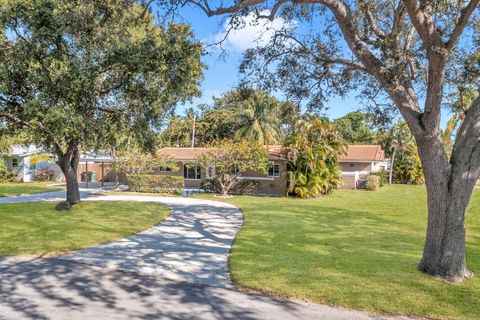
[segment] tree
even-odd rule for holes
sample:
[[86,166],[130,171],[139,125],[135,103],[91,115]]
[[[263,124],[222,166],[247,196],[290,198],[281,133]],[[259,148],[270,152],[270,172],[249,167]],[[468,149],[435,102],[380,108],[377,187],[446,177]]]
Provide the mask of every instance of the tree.
[[351,144],[370,144],[374,142],[375,138],[375,133],[370,127],[368,123],[369,121],[369,117],[366,113],[358,112],[351,112],[342,117],[335,120],[334,122],[336,125],[339,132],[343,138],[344,141]]
[[288,101],[281,101],[261,90],[255,90],[249,87],[241,86],[223,94],[219,97],[213,97],[213,105],[199,105],[196,110],[188,110],[184,116],[174,115],[161,135],[164,145],[190,147],[191,143],[194,112],[196,116],[195,133],[195,146],[201,145],[218,140],[247,137],[252,138],[263,144],[279,143],[286,135],[290,133],[299,117],[299,105]]
[[345,155],[347,148],[334,124],[329,123],[328,120],[324,120],[308,116],[307,118],[299,121],[295,130],[289,138],[287,138],[285,148],[287,152],[289,160],[287,164],[288,174],[288,181],[287,194],[293,194],[303,198],[312,197],[330,193],[338,187],[342,181],[339,163],[341,156]]
[[[476,181],[480,174],[480,125],[480,97],[474,100],[457,134],[451,156],[447,156],[440,132],[441,107],[445,89],[449,90],[445,72],[458,61],[478,65],[478,47],[474,45],[480,36],[478,20],[480,0],[458,1],[432,1],[400,0],[391,1],[359,0],[353,1],[329,0],[287,1],[241,0],[229,5],[214,6],[206,1],[189,0],[209,16],[231,14],[230,25],[236,27],[244,15],[256,14],[258,18],[272,19],[280,15],[288,22],[283,29],[275,33],[268,45],[248,51],[240,69],[250,76],[263,75],[263,85],[283,90],[288,96],[308,100],[310,108],[318,107],[331,95],[343,95],[351,89],[362,88],[362,94],[372,99],[380,109],[391,104],[398,110],[408,124],[417,144],[426,183],[428,207],[428,223],[423,254],[419,266],[421,271],[453,281],[460,281],[471,274],[467,268],[465,256],[465,213]],[[306,21],[315,28],[301,28],[301,21]],[[478,78],[478,67],[474,75]]]
[[424,182],[424,176],[423,176],[421,164],[418,152],[417,147],[412,139],[405,142],[397,156],[397,160],[393,169],[393,176],[394,180],[398,183],[407,184],[420,184]]
[[398,150],[403,151],[406,147],[408,145],[412,142],[412,137],[407,125],[405,121],[397,122],[390,131],[391,145],[392,152],[390,165],[389,172],[389,183],[391,186],[393,177],[393,173],[395,166],[395,162]]
[[250,170],[266,173],[269,167],[268,156],[268,152],[266,147],[254,142],[246,140],[236,141],[227,139],[214,142],[208,145],[208,149],[197,157],[196,161],[191,164],[203,167],[208,172],[212,171],[211,173],[218,182],[221,188],[221,197],[227,197],[231,188],[235,186],[242,174]]
[[172,23],[167,29],[155,24],[153,16],[145,6],[129,0],[109,0],[105,1],[83,0],[65,0],[17,1],[3,0],[0,9],[0,116],[2,129],[12,132],[24,132],[30,141],[42,146],[56,155],[58,164],[65,175],[67,190],[67,201],[72,204],[79,202],[80,197],[77,179],[77,168],[82,150],[100,149],[115,145],[121,132],[135,139],[146,149],[154,149],[155,131],[160,125],[165,113],[173,109],[177,102],[186,100],[198,94],[198,86],[201,75],[201,46],[193,41],[192,33],[187,26]]
[[255,91],[252,97],[240,102],[237,108],[239,111],[237,118],[241,126],[237,133],[240,138],[249,139],[253,140],[262,145],[275,144],[279,142],[279,102],[276,98],[270,97],[267,93],[259,91]]

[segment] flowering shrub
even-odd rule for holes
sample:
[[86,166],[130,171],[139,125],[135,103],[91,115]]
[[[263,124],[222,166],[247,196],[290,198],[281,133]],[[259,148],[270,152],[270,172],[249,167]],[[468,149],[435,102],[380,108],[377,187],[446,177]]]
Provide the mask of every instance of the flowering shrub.
[[51,169],[47,168],[43,168],[41,169],[37,169],[34,174],[34,179],[37,181],[49,181],[53,180],[54,175],[54,171]]

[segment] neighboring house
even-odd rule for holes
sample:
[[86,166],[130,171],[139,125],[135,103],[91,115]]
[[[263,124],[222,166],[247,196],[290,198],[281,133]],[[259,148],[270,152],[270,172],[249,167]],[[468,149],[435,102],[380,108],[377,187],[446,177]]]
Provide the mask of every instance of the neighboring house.
[[[24,182],[30,182],[34,180],[34,174],[37,169],[47,168],[53,171],[55,181],[64,181],[64,176],[60,168],[55,162],[54,160],[46,160],[35,163],[31,160],[40,155],[50,155],[49,153],[33,145],[23,146],[25,145],[14,145],[8,154],[3,156],[8,170],[15,171],[18,175],[18,180]],[[109,174],[109,163],[111,163],[113,159],[109,156],[90,152],[86,152],[81,155],[77,172],[78,181],[84,181],[86,171],[87,172],[94,172],[96,177],[96,181],[114,181],[115,177],[113,174]]]
[[[268,146],[270,167],[267,173],[263,173],[254,171],[247,171],[240,176],[238,180],[254,180],[260,182],[260,187],[259,194],[266,195],[284,196],[286,188],[286,159],[282,151],[282,146],[276,145]],[[176,172],[172,172],[167,168],[160,168],[153,174],[174,175],[183,175],[186,189],[199,189],[202,180],[215,177],[215,170],[213,166],[207,170],[194,166],[185,166],[186,163],[194,161],[197,157],[209,149],[203,148],[163,148],[160,152],[176,161],[180,170]]]
[[347,155],[340,160],[340,164],[342,172],[343,184],[342,188],[347,189],[356,189],[358,185],[358,182],[363,180],[373,172],[377,172],[388,169],[389,165],[389,161],[385,159],[385,155],[380,145],[349,145],[348,148]]
[[23,146],[25,145],[13,145],[9,153],[3,156],[7,169],[17,173],[19,181],[26,182],[34,181],[34,173],[37,169],[50,168],[54,173],[54,179],[59,181],[63,179],[63,174],[58,166],[52,161],[42,161],[35,163],[31,160],[39,154],[48,154],[37,147],[33,145]]

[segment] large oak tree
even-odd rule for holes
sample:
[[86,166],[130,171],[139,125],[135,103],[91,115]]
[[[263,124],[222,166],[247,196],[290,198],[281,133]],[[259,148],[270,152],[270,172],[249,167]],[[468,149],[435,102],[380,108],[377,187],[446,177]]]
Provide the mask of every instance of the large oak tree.
[[67,201],[73,204],[81,201],[77,179],[77,168],[82,150],[102,149],[115,144],[118,138],[127,136],[133,138],[147,149],[151,149],[155,132],[164,117],[177,103],[199,94],[198,85],[201,78],[201,46],[195,42],[188,25],[172,24],[165,28],[155,23],[153,16],[145,6],[134,0],[0,0],[0,126],[3,132],[27,134],[30,142],[40,145],[54,153],[65,176],[67,188]]
[[380,104],[389,101],[401,113],[416,140],[422,163],[428,195],[428,223],[423,254],[419,267],[424,272],[454,281],[470,276],[466,263],[464,217],[475,183],[480,174],[480,97],[472,103],[458,132],[450,158],[446,152],[440,131],[442,102],[449,87],[445,71],[464,63],[478,77],[478,19],[478,7],[480,0],[459,1],[399,0],[384,1],[366,0],[245,0],[211,3],[206,0],[188,0],[209,15],[228,15],[233,29],[241,24],[242,16],[254,14],[259,18],[272,19],[280,16],[286,21],[295,21],[276,33],[268,45],[247,52],[242,69],[254,75],[261,73],[264,85],[282,89],[291,97],[308,98],[311,106],[317,106],[331,94],[343,94],[349,90],[362,88],[364,94],[374,98],[385,93],[385,100],[377,99]]

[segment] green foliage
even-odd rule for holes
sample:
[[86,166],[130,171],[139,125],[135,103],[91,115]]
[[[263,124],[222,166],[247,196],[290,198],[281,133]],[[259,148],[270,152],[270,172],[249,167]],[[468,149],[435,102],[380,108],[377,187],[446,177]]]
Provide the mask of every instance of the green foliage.
[[231,191],[233,194],[246,195],[251,195],[258,194],[261,188],[261,185],[259,181],[255,180],[242,180],[235,184]]
[[221,191],[221,187],[219,182],[217,179],[213,178],[214,179],[206,179],[202,180],[200,184],[200,188],[207,193],[220,193]]
[[381,186],[381,177],[377,175],[369,175],[366,180],[365,187],[366,190],[371,191],[377,191]]
[[414,141],[409,141],[407,145],[398,153],[393,170],[393,178],[396,183],[409,184],[420,184],[424,182],[424,177],[421,165],[420,156],[419,158],[417,147]]
[[18,175],[17,173],[7,169],[7,167],[4,160],[0,158],[0,183],[9,182],[13,182],[17,180],[18,179]]
[[280,126],[279,121],[279,101],[276,99],[261,91],[255,91],[251,97],[243,101],[239,101],[237,108],[240,112],[237,116],[238,121],[241,126],[236,135],[241,138],[255,141],[262,145],[269,144],[275,144],[279,142],[279,130]]
[[224,93],[221,97],[214,97],[213,105],[200,105],[197,112],[189,108],[184,116],[173,116],[165,130],[161,133],[161,138],[164,145],[190,147],[191,143],[194,113],[196,117],[195,126],[196,131],[195,140],[197,146],[211,143],[217,140],[245,137],[252,138],[261,144],[268,142],[269,144],[276,143],[283,139],[292,129],[299,116],[299,110],[298,105],[285,101],[280,101],[261,90],[256,90],[246,87],[241,87]]
[[198,156],[195,162],[192,162],[191,165],[200,165],[207,173],[215,166],[215,178],[220,185],[222,196],[227,196],[231,188],[238,184],[238,179],[245,171],[250,170],[266,173],[269,165],[268,158],[268,152],[266,147],[254,142],[245,140],[237,141],[224,139],[216,141],[208,145],[208,149]]
[[184,179],[182,176],[162,175],[154,175],[134,174],[130,174],[126,176],[128,181],[130,191],[148,193],[164,193],[181,194],[184,188]]
[[339,165],[340,157],[346,153],[346,145],[342,140],[340,135],[333,124],[329,123],[326,120],[310,117],[306,119],[299,121],[295,132],[287,139],[286,148],[288,150],[289,160],[287,165],[288,173],[288,184],[287,193],[304,198],[317,196],[321,194],[329,194],[341,184],[341,171]]
[[388,176],[387,171],[381,170],[383,171],[373,172],[369,175],[374,176],[378,176],[379,178],[380,187],[382,187],[388,183]]
[[78,149],[80,144],[84,150],[115,146],[121,133],[128,134],[147,149],[154,149],[155,129],[159,127],[166,113],[171,111],[176,104],[199,94],[198,86],[202,76],[200,57],[202,50],[200,44],[196,42],[188,26],[174,23],[165,28],[155,23],[153,14],[138,2],[122,0],[57,0],[25,1],[3,0],[0,9],[0,95],[0,113],[4,121],[1,125],[9,132],[23,132],[32,141],[56,153],[63,153],[68,149]]
[[369,125],[370,118],[367,114],[360,112],[350,112],[344,116],[334,121],[340,134],[345,142],[352,144],[370,144],[374,143],[375,139],[375,133]]

